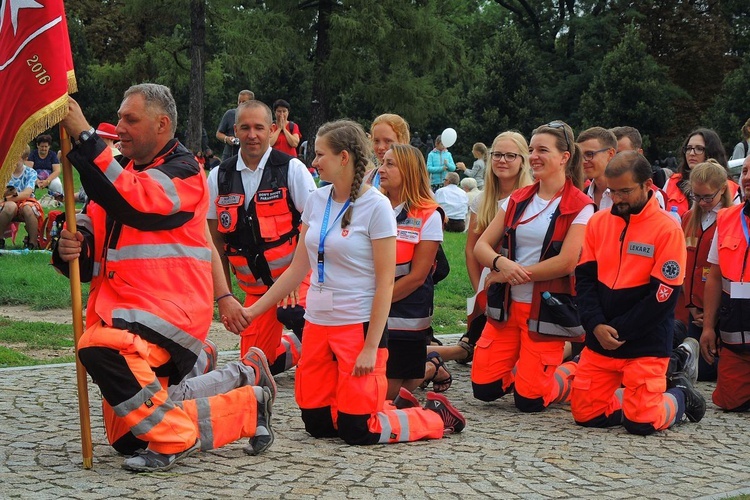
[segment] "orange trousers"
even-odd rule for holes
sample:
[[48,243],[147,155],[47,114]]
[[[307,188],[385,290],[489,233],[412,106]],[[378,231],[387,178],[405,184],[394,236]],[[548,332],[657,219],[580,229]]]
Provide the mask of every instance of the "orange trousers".
[[471,374],[472,385],[475,398],[485,401],[493,401],[514,390],[515,405],[522,411],[535,412],[543,410],[549,404],[568,401],[570,394],[570,382],[575,374],[576,367],[575,363],[566,363],[561,365],[563,359],[564,341],[552,341],[538,342],[531,339],[528,333],[528,323],[531,307],[529,303],[511,302],[508,321],[500,324],[489,320],[476,344]]
[[[296,365],[300,357],[299,341],[287,335],[282,335],[284,325],[278,320],[279,309],[272,307],[257,317],[253,321],[246,329],[241,332],[240,345],[240,358],[244,357],[251,347],[258,347],[263,351],[274,374],[280,373]],[[298,307],[304,309],[306,302],[306,298],[309,287],[309,274],[299,286],[299,298]],[[248,307],[256,303],[263,296],[246,292],[244,306]],[[280,357],[283,357],[277,367],[276,362]]]
[[367,324],[357,324],[337,326],[323,326],[306,322],[302,343],[302,355],[296,371],[295,394],[306,429],[314,437],[330,437],[338,435],[349,444],[370,444],[399,442],[442,438],[444,426],[438,413],[420,408],[411,408],[403,410],[385,409],[387,383],[385,371],[388,353],[383,342],[378,349],[375,370],[370,374],[356,377],[352,375],[356,360],[364,345]]
[[712,396],[713,402],[719,407],[728,411],[747,411],[750,407],[750,353],[738,354],[726,348],[722,348],[719,358],[717,384]]
[[200,399],[175,402],[169,398],[167,390],[167,377],[157,377],[155,371],[170,360],[167,351],[128,331],[97,324],[86,330],[79,343],[79,358],[102,392],[104,421],[108,439],[115,449],[125,454],[131,454],[140,448],[148,448],[158,453],[169,454],[179,453],[192,446],[198,437],[204,450],[212,449],[244,437],[254,437],[257,420],[257,401],[254,387],[248,386],[238,388],[226,393]]
[[571,408],[573,417],[578,425],[594,427],[606,427],[623,424],[628,432],[643,435],[666,429],[680,421],[684,412],[684,395],[680,389],[666,389],[666,374],[669,358],[645,357],[629,359],[621,359],[604,356],[585,347],[581,354],[576,374],[572,384]]

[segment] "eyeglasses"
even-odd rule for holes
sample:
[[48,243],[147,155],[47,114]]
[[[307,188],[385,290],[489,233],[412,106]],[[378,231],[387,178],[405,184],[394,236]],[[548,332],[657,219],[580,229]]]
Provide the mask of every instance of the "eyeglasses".
[[692,200],[700,203],[701,202],[707,203],[712,202],[719,193],[722,190],[720,189],[714,193],[710,195],[705,195],[703,196],[694,194],[694,193],[690,196]]
[[585,160],[592,161],[595,156],[595,155],[609,150],[611,148],[604,148],[599,150],[593,151],[589,151],[585,152],[582,154]]
[[546,126],[555,129],[562,129],[566,144],[566,151],[570,152],[571,148],[570,146],[570,142],[568,139],[567,133],[564,122],[556,120],[546,124]]
[[[638,188],[636,187],[633,187],[629,188],[621,189],[619,190],[609,189],[610,196],[616,196],[620,198],[627,198]],[[642,186],[642,184],[639,184],[638,187]]]
[[504,157],[507,163],[513,162],[516,158],[520,156],[520,154],[513,153],[507,152],[509,153],[502,153],[493,151],[489,153],[492,160],[501,161]]
[[691,146],[689,145],[683,148],[683,152],[686,154],[692,153],[698,155],[704,154],[706,149],[704,146]]

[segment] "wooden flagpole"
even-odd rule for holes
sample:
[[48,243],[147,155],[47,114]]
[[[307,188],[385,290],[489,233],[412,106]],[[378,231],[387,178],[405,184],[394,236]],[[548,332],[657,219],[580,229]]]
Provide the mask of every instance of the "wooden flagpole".
[[[77,386],[82,447],[83,467],[90,470],[93,466],[93,452],[88,393],[87,374],[77,355],[79,341],[83,333],[83,312],[79,260],[69,261],[69,276],[72,306],[72,317],[75,343]],[[67,230],[76,233],[76,221],[75,198],[73,179],[73,170],[67,155],[71,149],[70,140],[66,130],[60,125],[60,137],[62,152],[62,166],[65,209]]]

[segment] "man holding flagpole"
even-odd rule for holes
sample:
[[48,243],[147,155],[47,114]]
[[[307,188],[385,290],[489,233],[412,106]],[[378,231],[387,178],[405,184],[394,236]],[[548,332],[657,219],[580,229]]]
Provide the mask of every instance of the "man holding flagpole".
[[76,216],[78,231],[73,233],[65,229],[53,254],[53,265],[66,274],[69,262],[79,258],[82,281],[91,280],[85,331],[78,345],[78,358],[100,388],[104,399],[104,419],[109,441],[119,452],[136,454],[124,461],[123,468],[135,471],[166,470],[200,449],[212,449],[244,437],[251,437],[246,453],[257,454],[268,448],[274,439],[269,420],[276,387],[261,352],[257,360],[255,386],[248,385],[214,396],[179,402],[171,401],[166,387],[179,383],[192,368],[206,338],[213,311],[210,243],[207,238],[206,219],[208,192],[205,178],[192,154],[174,138],[177,121],[176,105],[169,89],[161,85],[143,84],[128,88],[118,112],[120,119],[116,128],[123,155],[131,160],[123,166],[113,159],[111,151],[90,126],[77,103],[70,98],[69,112],[61,123],[76,144],[68,157],[80,174],[81,182],[90,199],[84,214]]

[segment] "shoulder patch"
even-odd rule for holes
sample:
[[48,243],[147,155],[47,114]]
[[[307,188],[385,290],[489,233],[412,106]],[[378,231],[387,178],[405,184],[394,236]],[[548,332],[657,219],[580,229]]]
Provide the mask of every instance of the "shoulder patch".
[[670,280],[674,280],[679,276],[680,272],[680,267],[677,261],[671,260],[664,263],[661,270],[662,274],[666,279]]
[[658,302],[662,303],[668,300],[672,293],[674,289],[662,283],[659,287],[656,294],[656,298]]

